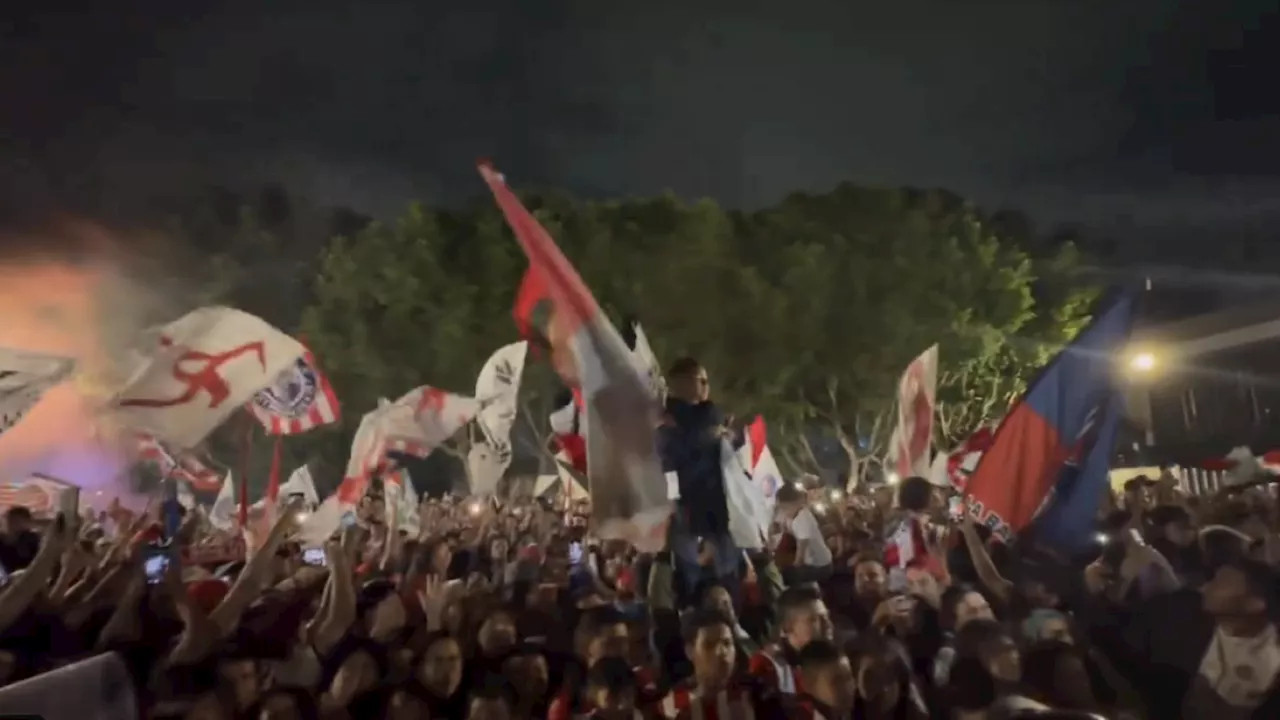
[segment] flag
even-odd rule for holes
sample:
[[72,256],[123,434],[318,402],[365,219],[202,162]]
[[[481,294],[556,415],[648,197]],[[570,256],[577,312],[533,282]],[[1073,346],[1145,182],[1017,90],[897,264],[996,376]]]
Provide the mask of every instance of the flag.
[[306,350],[294,363],[281,371],[269,385],[256,393],[247,407],[265,428],[268,434],[281,435],[298,434],[319,426],[336,422],[340,419],[340,407],[332,386],[319,369],[311,352]]
[[563,453],[572,468],[577,472],[584,475],[587,473],[587,448],[585,436],[582,431],[582,415],[579,394],[570,394],[568,403],[548,416],[549,426],[553,434],[551,450],[553,454]]
[[304,354],[304,349],[297,341],[253,315],[227,307],[203,307],[161,329],[160,346],[147,363],[111,401],[116,415],[123,426],[150,433],[183,449],[193,447]]
[[304,507],[308,512],[313,511],[320,503],[318,493],[308,466],[304,464],[296,468],[279,490],[279,494],[283,496],[288,500],[296,496],[302,496]]
[[762,549],[773,518],[773,510],[743,465],[737,452],[727,440],[721,440],[721,465],[728,517],[728,530],[736,546],[745,549]]
[[480,405],[476,419],[491,456],[497,460],[500,467],[498,475],[502,474],[510,464],[512,456],[511,433],[517,413],[519,389],[529,342],[521,341],[500,348],[491,355],[482,368],[476,380],[475,397]]
[[67,358],[0,347],[0,435],[16,425],[39,401],[47,391],[70,376],[75,367],[74,360]]
[[[1128,338],[1134,315],[1134,299],[1123,294],[1047,365],[1002,421],[968,481],[967,492],[970,512],[1004,538],[1027,527],[1050,497],[1071,514],[1053,516],[1054,533],[1073,526],[1087,536],[1099,496],[1106,482],[1116,425],[1113,409],[1115,362]],[[1077,515],[1088,495],[1094,500],[1086,516]]]
[[398,530],[416,538],[421,529],[419,506],[419,497],[413,485],[411,477],[407,470],[401,469],[387,476],[384,480],[384,504],[385,520],[390,527],[393,516]]
[[496,494],[500,482],[511,460],[509,451],[504,458],[493,447],[485,442],[471,444],[466,460],[468,477],[470,482],[471,495],[479,496]]
[[940,487],[951,487],[963,493],[967,486],[968,479],[983,454],[990,446],[993,435],[992,427],[983,426],[967,438],[957,447],[949,452],[940,452],[936,455],[934,464],[927,479],[934,485]]
[[1090,419],[1074,453],[1069,457],[1039,516],[1033,522],[1033,532],[1038,544],[1069,554],[1074,554],[1094,546],[1095,541],[1092,529],[1102,495],[1111,486],[1109,477],[1112,453],[1124,406],[1123,395],[1114,392],[1099,410],[1100,417]]
[[530,262],[515,310],[517,324],[526,332],[537,322],[550,349],[552,364],[564,382],[582,393],[586,410],[587,470],[598,537],[628,540],[642,551],[658,551],[664,543],[666,522],[670,513],[661,465],[656,455],[656,409],[646,380],[638,374],[631,352],[553,240],[507,186],[503,177],[486,164],[478,168]]
[[321,547],[341,525],[344,517],[355,512],[358,505],[368,490],[371,473],[381,464],[386,445],[379,432],[379,416],[385,406],[364,415],[354,435],[344,478],[335,492],[326,498],[302,523],[299,529],[299,540],[306,548]]
[[208,514],[208,520],[214,527],[224,531],[233,529],[237,523],[238,507],[236,484],[230,471],[223,479],[221,488]]
[[929,475],[937,379],[938,346],[934,345],[912,361],[908,366],[900,379],[897,400],[897,421],[889,444],[888,465],[899,478]]
[[664,400],[667,390],[663,371],[650,344],[646,334],[640,324],[637,322],[633,324],[634,343],[631,349],[633,358],[642,377],[647,380],[652,397],[660,403]]
[[219,472],[211,468],[192,452],[169,449],[156,436],[146,433],[135,433],[136,461],[153,464],[162,478],[178,480],[189,485],[193,490],[203,492],[214,492],[220,489],[223,479]]

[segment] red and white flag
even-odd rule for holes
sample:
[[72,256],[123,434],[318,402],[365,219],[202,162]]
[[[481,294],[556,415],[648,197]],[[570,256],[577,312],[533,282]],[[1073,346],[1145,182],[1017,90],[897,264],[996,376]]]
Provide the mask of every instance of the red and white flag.
[[256,393],[247,407],[262,424],[269,434],[278,435],[298,434],[319,426],[337,422],[340,418],[340,407],[332,386],[320,370],[311,352],[307,351],[290,366],[281,371],[271,384]]
[[181,448],[193,447],[299,358],[305,351],[300,343],[255,316],[228,307],[204,307],[196,310],[162,329],[159,348],[112,402],[115,414],[123,426],[150,433]]
[[424,458],[451,438],[478,415],[481,406],[476,399],[451,393],[434,387],[424,385],[407,393],[393,403],[383,403],[377,412],[377,429],[384,441],[383,453],[393,451]]
[[957,447],[948,453],[940,452],[936,458],[928,478],[931,484],[941,487],[952,487],[961,492],[965,491],[969,476],[976,467],[983,454],[990,447],[993,437],[993,429],[989,426],[982,426]]
[[204,492],[217,492],[222,485],[223,477],[221,473],[205,464],[198,456],[188,451],[172,451],[151,434],[137,433],[137,460],[154,464],[162,477],[173,479],[186,483],[193,490]]
[[929,475],[931,462],[931,448],[937,380],[938,348],[935,344],[910,363],[900,381],[897,400],[897,422],[890,440],[887,466],[900,478]]
[[593,516],[599,538],[628,540],[642,551],[658,551],[664,544],[670,509],[662,467],[656,454],[656,409],[647,379],[641,376],[629,349],[555,242],[508,187],[503,177],[486,163],[478,168],[530,262],[517,308],[517,325],[527,328],[536,322],[550,349],[552,363],[566,384],[581,391],[585,402],[587,465]]

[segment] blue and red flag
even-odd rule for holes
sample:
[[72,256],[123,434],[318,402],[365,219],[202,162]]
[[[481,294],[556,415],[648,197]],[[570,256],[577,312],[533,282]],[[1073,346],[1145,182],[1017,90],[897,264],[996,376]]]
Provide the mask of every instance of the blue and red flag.
[[1041,371],[1036,379],[999,425],[990,444],[968,481],[966,490],[971,513],[1004,539],[1028,527],[1037,517],[1037,538],[1064,549],[1089,540],[1098,502],[1108,481],[1110,459],[1122,406],[1115,386],[1117,361],[1127,342],[1135,314],[1135,300],[1132,294],[1122,294]]

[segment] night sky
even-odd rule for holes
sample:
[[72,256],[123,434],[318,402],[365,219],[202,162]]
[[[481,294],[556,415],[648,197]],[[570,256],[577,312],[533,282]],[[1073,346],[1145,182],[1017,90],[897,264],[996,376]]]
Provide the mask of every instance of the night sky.
[[[1280,49],[1280,24],[1274,0],[952,0],[733,2],[556,0],[212,2],[201,0],[66,2],[19,0],[32,7],[3,29],[0,75],[3,184],[16,193],[103,208],[144,205],[149,196],[198,183],[278,181],[319,203],[347,205],[378,214],[395,212],[408,198],[449,199],[482,192],[471,165],[478,156],[491,156],[519,185],[556,184],[584,194],[650,194],[669,188],[684,196],[709,195],[735,207],[764,204],[796,189],[822,190],[840,181],[948,187],[990,205],[1022,208],[1043,222],[1070,220],[1146,233],[1172,228],[1208,236],[1225,227],[1270,227],[1280,214]],[[90,11],[54,13],[53,5],[100,6]]]

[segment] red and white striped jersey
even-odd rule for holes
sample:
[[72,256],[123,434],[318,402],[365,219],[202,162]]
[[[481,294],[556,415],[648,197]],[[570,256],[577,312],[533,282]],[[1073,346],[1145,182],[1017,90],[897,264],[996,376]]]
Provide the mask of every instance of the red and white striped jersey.
[[799,676],[779,648],[773,646],[759,651],[750,658],[748,669],[748,675],[760,681],[767,687],[780,693],[790,695],[799,693],[803,691]]
[[671,690],[659,705],[661,716],[667,720],[755,720],[756,716],[751,688],[746,685],[733,685],[712,695],[703,696],[692,685],[682,684]]

